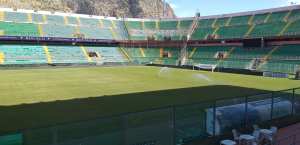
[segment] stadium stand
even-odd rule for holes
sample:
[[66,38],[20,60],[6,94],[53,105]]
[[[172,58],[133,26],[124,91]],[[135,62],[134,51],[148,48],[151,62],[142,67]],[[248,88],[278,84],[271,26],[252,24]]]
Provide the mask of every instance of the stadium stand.
[[288,46],[283,46],[278,48],[277,50],[273,52],[272,56],[271,56],[269,61],[263,65],[261,69],[267,71],[281,72],[290,73],[295,73],[295,71],[299,68],[300,64],[299,58],[300,50],[298,45],[286,45]]
[[[125,19],[107,18],[90,16],[55,13],[26,12],[0,9],[0,34],[6,36],[20,36],[78,38],[107,39],[124,40],[146,40],[152,37],[158,40],[181,40],[186,39],[187,32],[192,26],[194,20],[190,18],[174,19]],[[0,52],[1,56],[1,64],[19,64],[53,63],[86,63],[98,61],[101,58],[89,58],[88,53],[91,51],[99,55],[104,62],[126,62],[131,61],[135,63],[142,64],[154,63],[172,65],[176,65],[181,54],[179,49],[173,48],[144,48],[138,47],[134,48],[122,47],[98,47],[70,46],[34,46],[18,44],[12,45],[3,45]],[[216,16],[200,17],[197,21],[199,23],[191,35],[191,40],[224,39],[252,38],[261,37],[284,36],[295,36],[300,33],[299,8],[295,7],[283,8]],[[238,47],[216,46],[206,46],[194,48],[188,48],[188,64],[213,64],[219,67],[245,69],[254,69],[264,71],[274,71],[294,73],[298,66],[298,46],[289,46],[281,46],[277,49],[273,50],[275,48],[251,49]],[[221,59],[217,56],[220,55],[225,58]],[[26,56],[24,60],[20,56]],[[17,53],[16,49],[21,49]],[[31,54],[36,56],[29,57]],[[36,51],[37,55],[32,52]],[[16,55],[12,54],[16,51]],[[11,48],[11,50],[6,49]]]

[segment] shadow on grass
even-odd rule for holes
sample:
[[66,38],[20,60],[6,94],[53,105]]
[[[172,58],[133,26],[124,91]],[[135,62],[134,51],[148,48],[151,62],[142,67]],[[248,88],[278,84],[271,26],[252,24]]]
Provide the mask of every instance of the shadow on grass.
[[86,98],[69,100],[51,102],[47,102],[31,104],[24,104],[13,106],[0,106],[0,134],[28,129],[54,125],[56,124],[93,119],[98,117],[116,115],[129,112],[135,112],[147,110],[154,108],[167,107],[167,106],[180,105],[210,101],[217,99],[226,98],[239,97],[268,92],[269,91],[249,88],[238,87],[234,86],[217,85],[215,86],[208,86],[202,87],[186,88],[167,90],[137,93],[118,95]]

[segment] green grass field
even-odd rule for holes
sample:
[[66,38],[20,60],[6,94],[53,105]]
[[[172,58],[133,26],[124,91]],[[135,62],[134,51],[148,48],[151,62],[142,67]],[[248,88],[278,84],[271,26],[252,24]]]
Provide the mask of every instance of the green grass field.
[[207,101],[220,98],[250,95],[268,91],[274,91],[300,87],[300,81],[289,79],[279,79],[256,76],[198,71],[153,67],[86,67],[82,68],[59,68],[4,70],[0,70],[0,115],[2,119],[0,121],[0,133],[35,127],[46,126],[52,124],[82,120],[128,112],[141,111],[147,109],[175,105]]

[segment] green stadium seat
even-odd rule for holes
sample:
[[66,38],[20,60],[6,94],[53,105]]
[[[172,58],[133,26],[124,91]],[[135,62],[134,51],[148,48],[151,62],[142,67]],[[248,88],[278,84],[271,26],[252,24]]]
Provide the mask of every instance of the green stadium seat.
[[65,24],[64,19],[62,16],[54,15],[45,15],[47,18],[47,23],[50,24],[64,25]]
[[168,65],[176,65],[177,63],[178,57],[179,59],[180,50],[175,48],[163,48],[163,51],[168,53],[170,54],[169,57],[164,57],[166,58],[161,57],[160,54],[161,49],[159,48],[142,48],[143,52],[144,52],[145,56],[143,56],[140,48],[125,48],[126,51],[130,56],[134,63],[141,64],[145,64],[154,63]]
[[87,59],[80,47],[76,46],[57,46],[51,45],[47,47],[51,56],[52,62],[53,63],[88,63]]
[[127,62],[127,61],[121,53],[119,49],[120,48],[114,47],[99,47],[87,46],[85,47],[88,52],[96,52],[100,54],[101,56],[101,61],[106,62],[111,62],[120,63]]
[[198,23],[198,29],[199,27],[202,28],[212,27],[213,22],[214,24],[215,19],[201,19]]
[[272,13],[268,21],[269,22],[271,22],[284,21],[284,17],[288,14],[289,11],[286,11],[282,12],[276,12]]
[[75,36],[76,32],[76,27],[74,26],[67,25],[51,24],[43,24],[42,27],[44,35],[44,36],[51,37],[62,37],[71,38]]
[[147,57],[152,57],[159,58],[160,56],[160,49],[158,48],[144,48],[144,52]]
[[277,50],[273,52],[269,59],[266,63],[262,65],[261,70],[264,71],[282,72],[285,73],[295,73],[296,70],[299,69],[300,63],[300,52],[299,45],[285,45],[287,46],[282,46],[277,49]]
[[135,29],[142,30],[143,28],[142,27],[142,23],[139,21],[126,21],[125,24],[126,22],[127,29]]
[[15,12],[5,12],[5,21],[20,22],[28,22],[28,18],[27,13]]
[[300,33],[300,19],[292,22],[291,23],[291,24],[284,33],[284,35],[299,35]]
[[4,34],[4,35],[13,36],[36,36],[36,37],[40,36],[38,30],[37,25],[32,23],[24,23],[6,22],[0,22],[0,30],[2,30]]
[[180,23],[180,29],[190,29],[191,26],[193,22],[193,20],[181,20]]
[[232,18],[229,25],[231,26],[240,25],[248,25],[249,20],[251,16],[238,16],[236,17],[232,17]]
[[116,28],[113,30],[115,31],[117,36],[116,37],[115,39],[122,40],[128,40],[129,38],[128,29],[126,29],[126,28],[123,21],[115,20],[117,21],[114,21]]
[[230,18],[226,17],[227,18],[218,18],[214,26],[217,27],[221,27],[225,26]]
[[101,20],[103,24],[103,28],[111,28],[112,26],[112,21],[110,20],[103,19]]
[[40,14],[36,14],[35,13],[31,14],[32,16],[32,21],[35,23],[43,23],[44,22],[43,17],[44,16]]
[[0,144],[3,145],[22,145],[23,143],[23,139],[22,134],[14,134],[16,135],[12,135],[0,136]]
[[288,18],[288,21],[294,21],[300,19],[300,9],[296,9],[298,10],[293,10]]
[[[256,25],[252,32],[251,32],[250,36],[253,37],[257,37],[274,36],[278,36],[281,31],[282,31],[286,24],[285,22],[274,22],[270,23],[267,23]],[[270,31],[271,30],[273,31]]]
[[160,29],[163,30],[176,30],[177,28],[178,21],[160,21]]
[[275,52],[274,51],[271,57],[271,59],[279,60],[296,59],[300,60],[300,49],[299,45],[285,45],[287,46],[283,46],[279,47]]
[[112,33],[110,29],[104,28],[102,30],[102,28],[89,26],[89,27],[84,26],[80,26],[79,29],[80,29],[80,33],[83,34],[84,34],[85,38],[98,39],[113,39]]
[[200,27],[201,28],[197,28],[194,32],[192,36],[192,38],[193,40],[206,39],[206,37],[214,32],[214,28],[208,27],[204,28]]
[[[196,48],[196,50],[191,58],[199,58],[204,59],[206,58],[210,59],[215,58],[216,53],[219,52],[226,52],[230,51],[231,47],[217,46],[202,46],[204,47],[200,47]],[[193,49],[190,48],[189,47],[188,52],[190,55],[193,50]]]
[[190,65],[204,64],[215,65],[217,64],[219,60],[214,58],[192,58],[194,59],[190,59],[189,62]]
[[156,22],[154,21],[145,21],[144,23],[145,29],[150,29],[151,30],[152,29],[156,29]]
[[258,14],[254,16],[252,23],[257,24],[259,24],[264,23],[264,22],[268,15],[268,13],[264,14]]
[[238,69],[248,69],[250,65],[251,61],[250,61],[246,59],[247,60],[239,59],[224,59],[226,60],[219,61],[218,66],[219,67],[225,68]]
[[251,27],[248,25],[239,25],[241,26],[236,26],[220,27],[220,28],[217,32],[216,34],[220,37],[219,38],[223,39],[238,38],[243,38],[249,29]]
[[46,56],[44,50],[42,46],[34,45],[0,45],[0,53],[1,51],[4,55],[5,61],[4,59],[4,64],[46,64],[47,62]]
[[100,27],[100,20],[98,19],[93,18],[89,18],[81,17],[80,20],[81,25],[83,26],[87,26]]
[[248,59],[250,61],[256,58],[263,58],[273,49],[269,48],[244,48],[238,47],[230,54],[229,58],[232,59],[238,59],[236,60],[240,59],[243,60]]
[[295,74],[295,71],[299,69],[300,67],[300,65],[299,60],[294,61],[286,60],[272,60],[262,65],[263,66],[259,69],[262,71],[268,71],[275,72],[288,73]]
[[148,38],[146,36],[140,35],[131,35],[130,38],[132,40],[146,40]]
[[68,24],[74,25],[78,25],[78,22],[77,17],[69,16],[68,18],[67,16],[68,22]]

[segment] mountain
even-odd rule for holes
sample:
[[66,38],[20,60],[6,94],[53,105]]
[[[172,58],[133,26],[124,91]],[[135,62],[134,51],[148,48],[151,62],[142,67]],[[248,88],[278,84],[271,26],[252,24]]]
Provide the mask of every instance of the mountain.
[[[24,9],[42,10],[60,12],[68,12],[84,14],[92,15],[109,16],[117,17],[140,18],[158,18],[163,16],[163,9],[164,5],[162,0],[0,0],[0,7]],[[165,18],[172,18],[176,17],[172,9],[169,4],[166,4]]]

